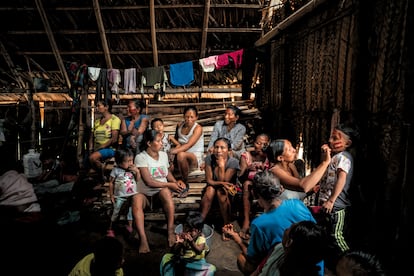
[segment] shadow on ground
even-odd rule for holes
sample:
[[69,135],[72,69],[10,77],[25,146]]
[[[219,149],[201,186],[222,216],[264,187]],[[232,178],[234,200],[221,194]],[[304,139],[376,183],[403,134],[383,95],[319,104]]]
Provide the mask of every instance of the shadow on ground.
[[[79,220],[61,225],[46,217],[37,221],[2,221],[0,225],[0,242],[3,253],[2,266],[2,271],[7,275],[67,275],[76,262],[91,251],[93,244],[105,234],[108,224],[108,216],[102,211],[94,213],[81,211]],[[131,275],[137,276],[142,275],[159,275],[159,264],[162,256],[168,251],[166,230],[164,225],[159,222],[145,222],[152,253],[147,254],[138,254],[138,239],[127,234],[121,220],[115,227],[116,236],[125,244],[125,260],[124,271],[126,276]],[[207,261],[217,266],[216,275],[243,275],[237,270],[236,259],[240,251],[237,245],[232,241],[222,241],[219,233],[215,231],[211,239],[211,250],[207,257]]]

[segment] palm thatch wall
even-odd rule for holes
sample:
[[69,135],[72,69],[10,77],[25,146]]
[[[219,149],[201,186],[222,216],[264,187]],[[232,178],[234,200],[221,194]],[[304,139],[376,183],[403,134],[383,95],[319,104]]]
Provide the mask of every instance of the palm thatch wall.
[[[256,43],[268,59],[263,59],[262,82],[257,89],[256,100],[263,114],[273,124],[267,129],[273,137],[288,138],[294,143],[303,140],[307,164],[312,167],[318,164],[320,147],[329,137],[332,122],[346,122],[358,127],[360,131],[360,139],[354,148],[356,156],[356,172],[354,179],[358,192],[354,202],[352,238],[355,247],[362,247],[378,253],[393,272],[408,263],[407,259],[399,253],[407,249],[410,234],[409,218],[412,218],[414,176],[410,168],[413,163],[413,138],[411,128],[413,123],[412,68],[412,54],[407,51],[409,45],[407,38],[413,26],[412,8],[409,1],[378,0],[374,1],[311,1],[282,22],[278,22],[272,30]],[[386,248],[393,250],[391,258],[390,253]]]

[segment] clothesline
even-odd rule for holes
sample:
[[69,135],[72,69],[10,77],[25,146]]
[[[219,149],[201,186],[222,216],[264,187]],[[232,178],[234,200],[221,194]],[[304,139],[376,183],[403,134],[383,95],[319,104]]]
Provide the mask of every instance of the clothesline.
[[[241,49],[234,51],[217,55],[213,55],[205,57],[206,58],[195,59],[193,60],[176,63],[173,64],[185,63],[184,62],[200,63],[201,60],[211,59],[213,58],[217,58],[220,56],[224,57],[230,55],[231,57],[232,53],[240,53],[241,50],[242,55],[244,50],[245,49]],[[168,65],[164,65],[154,66],[157,67],[163,67],[168,70],[171,64],[166,64]],[[87,66],[89,69],[90,67],[94,68],[98,68],[103,69],[103,67],[96,66],[92,66],[84,65]],[[125,70],[131,68],[135,68],[133,67],[128,67],[130,68],[120,69],[119,68],[116,70]],[[75,63],[71,61],[66,61],[67,64]],[[108,70],[113,69],[111,68],[105,68]],[[222,68],[213,68],[217,70]],[[143,72],[138,70],[137,72]],[[151,67],[145,67],[148,68],[153,68]],[[241,62],[240,64],[239,68],[241,65]],[[234,68],[237,69],[239,69],[238,68]]]
[[[164,92],[168,81],[172,85],[178,87],[183,86],[183,87],[191,85],[194,81],[194,62],[198,62],[204,72],[212,72],[232,65],[235,69],[239,69],[242,64],[244,49],[240,49],[232,52],[225,53],[218,55],[209,56],[205,58],[160,66],[142,68],[142,71],[138,71],[137,68],[129,68],[123,69],[124,73],[124,90],[125,94],[136,93],[137,85],[137,79],[140,79],[139,89],[140,93],[144,93],[144,87],[154,87],[154,89],[160,89]],[[66,67],[70,75],[72,84],[79,85],[83,85],[84,80],[88,78],[96,83],[96,97],[100,100],[102,92],[105,98],[110,97],[112,92],[119,96],[119,86],[121,83],[121,69],[109,69],[83,65],[79,66],[73,62]],[[170,79],[168,79],[167,70],[169,66],[169,75]],[[137,78],[138,73],[142,74]]]

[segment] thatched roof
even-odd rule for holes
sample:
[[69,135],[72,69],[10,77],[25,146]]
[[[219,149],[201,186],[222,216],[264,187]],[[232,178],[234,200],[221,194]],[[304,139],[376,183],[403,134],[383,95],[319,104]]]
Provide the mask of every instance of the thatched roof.
[[[175,63],[189,61],[197,61],[201,58],[253,47],[261,35],[262,8],[269,1],[241,0],[236,1],[222,0],[188,0],[184,1],[174,0],[70,0],[66,1],[46,0],[2,0],[0,4],[0,15],[4,20],[0,37],[0,47],[2,55],[0,59],[0,87],[2,92],[14,92],[32,82],[34,77],[45,79],[55,88],[67,88],[69,82],[65,67],[68,63],[73,62],[95,67],[124,69],[129,68],[141,69],[146,67],[165,66]],[[238,74],[231,71],[212,73],[202,79],[200,71],[195,71],[195,83],[208,82],[222,84],[223,77],[214,74]]]

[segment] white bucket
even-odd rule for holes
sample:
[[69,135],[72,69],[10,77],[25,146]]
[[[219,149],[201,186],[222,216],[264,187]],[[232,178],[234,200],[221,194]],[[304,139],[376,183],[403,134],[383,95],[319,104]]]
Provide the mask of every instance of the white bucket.
[[[205,223],[202,231],[204,235],[206,238],[206,242],[211,252],[211,239],[214,233],[214,229],[210,226],[206,224]],[[182,224],[178,224],[175,229],[175,233],[178,234],[182,232],[183,230],[183,226]]]

